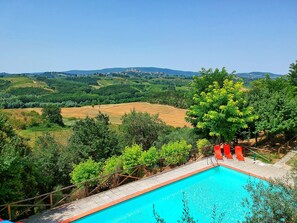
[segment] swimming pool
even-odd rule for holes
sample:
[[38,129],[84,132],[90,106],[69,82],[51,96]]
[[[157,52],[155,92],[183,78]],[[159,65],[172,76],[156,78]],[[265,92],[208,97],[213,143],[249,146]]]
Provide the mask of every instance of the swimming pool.
[[[177,222],[182,214],[182,202],[183,192],[187,199],[191,214],[193,216],[201,222],[211,222],[212,211],[215,204],[217,212],[225,214],[223,222],[227,223],[236,222],[243,220],[246,211],[242,206],[242,200],[248,196],[247,192],[243,187],[247,183],[249,176],[222,166],[218,166],[184,179],[136,197],[75,221],[75,223],[93,223],[97,222],[104,223],[152,223],[156,222],[153,213],[153,204],[158,213],[169,223]],[[256,182],[262,180],[255,178]]]

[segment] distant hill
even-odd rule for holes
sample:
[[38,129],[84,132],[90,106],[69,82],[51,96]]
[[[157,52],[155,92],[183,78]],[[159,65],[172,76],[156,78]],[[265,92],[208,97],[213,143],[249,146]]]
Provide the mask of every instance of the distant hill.
[[[132,67],[122,68],[119,67],[115,68],[108,68],[96,70],[74,70],[64,71],[63,73],[69,74],[84,75],[88,75],[96,73],[101,73],[105,74],[118,72],[122,72],[130,70],[134,70],[142,72],[161,73],[168,74],[166,75],[171,75],[190,76],[199,75],[199,72],[187,71],[176,70],[164,68],[150,67]],[[251,79],[256,79],[265,77],[266,74],[269,74],[271,78],[276,78],[281,76],[280,74],[276,74],[269,72],[250,72],[248,73],[236,73],[236,75],[242,78]]]
[[[85,76],[94,74],[99,73],[103,74],[118,73],[130,71],[142,74],[141,73],[141,72],[146,73],[160,73],[168,75],[175,75],[182,76],[191,77],[195,75],[199,75],[199,72],[188,71],[176,70],[166,68],[150,67],[125,67],[127,68],[120,67],[117,67],[113,68],[109,68],[94,70],[71,70],[59,72],[45,72],[25,73],[21,74],[24,75],[29,76],[34,75],[50,77],[54,77],[71,76],[73,75],[78,76]],[[276,78],[282,76],[282,75],[269,72],[250,72],[248,73],[238,73],[236,74],[237,76],[245,79],[249,79],[251,80],[265,77],[266,74],[269,74],[271,78]],[[0,73],[0,76],[7,76],[12,74],[4,73]]]
[[283,75],[277,74],[276,74],[268,72],[252,72],[248,73],[236,73],[236,75],[242,78],[251,79],[255,79],[264,78],[266,74],[269,74],[271,78],[276,78],[281,76]]
[[123,68],[117,67],[115,68],[108,68],[96,70],[74,70],[64,71],[63,73],[73,74],[82,75],[87,75],[97,73],[101,73],[105,74],[118,72],[122,72],[130,70],[136,70],[142,72],[160,73],[164,73],[168,75],[174,75],[189,76],[198,75],[198,72],[189,71],[185,71],[169,69],[165,68],[149,67],[131,67]]

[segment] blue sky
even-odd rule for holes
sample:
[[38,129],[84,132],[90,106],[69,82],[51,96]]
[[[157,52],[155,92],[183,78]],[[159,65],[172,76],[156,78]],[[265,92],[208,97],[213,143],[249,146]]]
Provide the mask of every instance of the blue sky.
[[72,69],[97,69],[111,67],[150,66],[162,67],[185,70],[197,71],[202,67],[213,68],[226,66],[227,70],[240,72],[261,71],[267,71],[283,74],[288,72],[289,64],[297,60],[297,0],[164,0],[27,0],[0,0],[0,72],[17,72],[60,71]]

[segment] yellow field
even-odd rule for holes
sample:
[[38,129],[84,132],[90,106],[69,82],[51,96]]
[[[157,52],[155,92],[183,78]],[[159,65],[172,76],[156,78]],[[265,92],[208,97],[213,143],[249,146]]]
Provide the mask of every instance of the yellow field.
[[[113,124],[120,124],[121,122],[120,117],[125,114],[129,112],[134,109],[139,112],[147,112],[151,114],[159,114],[159,117],[167,124],[175,127],[179,127],[190,126],[185,120],[186,109],[181,109],[166,105],[153,104],[142,102],[132,102],[134,103],[113,104],[103,105],[89,106],[69,108],[62,108],[62,116],[65,118],[69,118],[74,117],[76,118],[93,117],[97,116],[98,112],[100,111],[109,115],[110,119]],[[27,111],[34,110],[41,113],[41,108],[28,108],[24,109],[7,109],[6,112],[13,113],[19,113],[23,111]]]

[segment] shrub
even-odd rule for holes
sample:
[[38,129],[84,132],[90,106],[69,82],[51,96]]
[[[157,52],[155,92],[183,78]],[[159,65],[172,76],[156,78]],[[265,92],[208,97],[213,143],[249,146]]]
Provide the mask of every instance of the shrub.
[[[91,159],[89,159],[76,165],[74,165],[74,169],[73,170],[70,174],[71,180],[72,183],[77,184],[78,184],[87,180],[92,179],[98,177],[101,171],[101,164],[100,162],[96,162]],[[88,184],[93,184],[96,182],[95,180],[91,182]]]
[[162,145],[166,144],[172,141],[185,140],[186,140],[187,144],[191,144],[193,149],[195,146],[196,148],[198,138],[199,140],[199,136],[196,134],[194,129],[189,127],[184,127],[182,128],[174,128],[173,130],[169,131],[164,131],[164,133],[158,137],[158,139],[154,144],[156,147],[161,149]]
[[113,173],[117,171],[119,171],[123,169],[123,165],[122,158],[119,156],[113,156],[109,158],[105,161],[105,163],[103,167],[103,175],[108,175]]
[[140,164],[140,158],[142,153],[142,149],[140,145],[135,144],[130,147],[126,147],[123,152],[122,157],[121,155],[123,162],[123,168],[125,172],[130,174],[135,170],[132,168]]
[[171,142],[167,144],[163,145],[160,153],[161,157],[165,159],[165,165],[175,165],[186,162],[187,158],[192,147],[191,145],[187,145],[186,141],[185,140],[181,140],[179,141]]
[[197,141],[197,145],[198,151],[200,154],[207,155],[212,151],[211,144],[207,139],[203,138],[204,139],[201,139]]
[[156,165],[158,161],[159,157],[158,155],[159,155],[157,150],[156,147],[151,147],[149,150],[145,151],[142,152],[140,159],[141,164],[143,164],[148,167],[151,168],[155,166],[156,166]]

